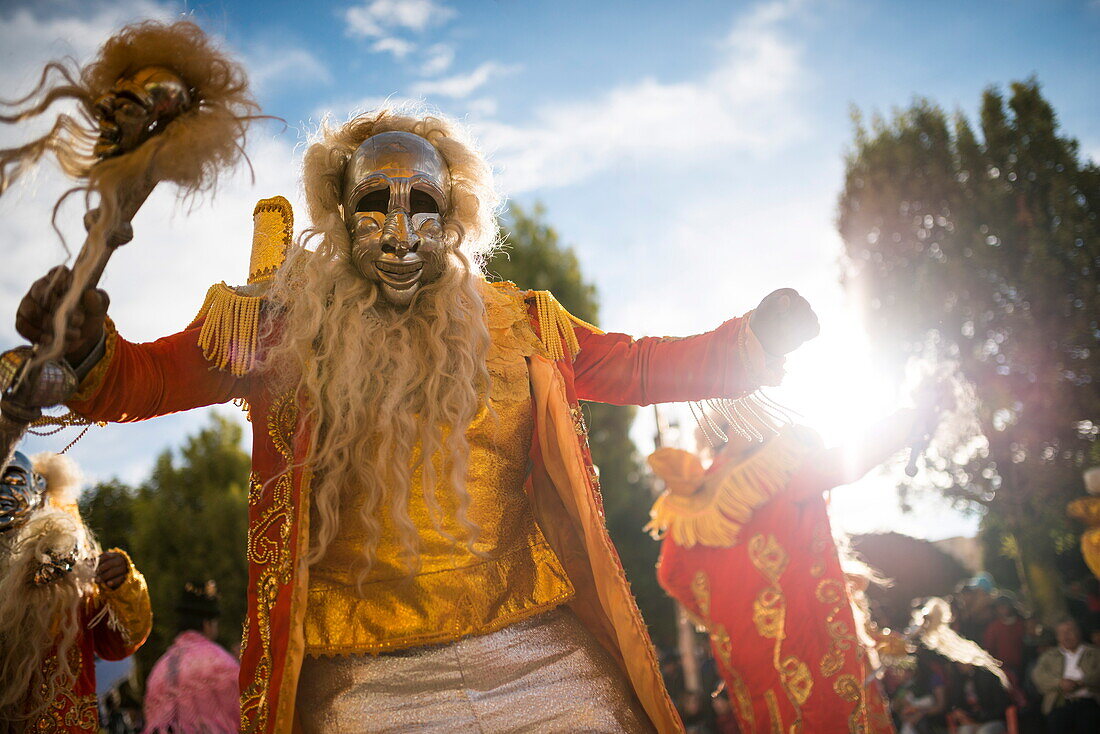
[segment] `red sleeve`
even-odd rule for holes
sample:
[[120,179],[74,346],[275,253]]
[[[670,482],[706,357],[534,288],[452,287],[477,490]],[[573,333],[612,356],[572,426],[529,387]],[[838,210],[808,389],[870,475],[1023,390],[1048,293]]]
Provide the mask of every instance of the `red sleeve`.
[[656,570],[659,584],[666,593],[697,617],[702,615],[691,588],[692,575],[690,564],[686,563],[683,556],[688,552],[676,545],[667,535],[661,542],[661,552]]
[[90,634],[94,653],[105,660],[118,660],[133,654],[144,642],[152,630],[152,610],[146,581],[126,552],[116,548],[111,551],[124,555],[129,565],[128,573],[122,584],[115,589],[97,585],[97,593],[86,610],[89,615]]
[[790,501],[799,502],[815,497],[820,497],[823,493],[836,487],[856,481],[866,472],[857,471],[856,464],[841,448],[820,449],[804,459],[800,467],[791,478],[786,491]]
[[140,646],[143,640],[135,644],[126,640],[122,633],[109,625],[105,618],[93,626],[90,631],[94,653],[99,658],[110,661],[121,660],[133,654]]
[[137,421],[203,406],[222,403],[245,395],[248,378],[239,378],[215,368],[207,361],[198,345],[201,324],[181,332],[147,343],[130,343],[116,334],[109,325],[107,350],[103,359],[86,378],[76,398],[69,402],[70,408],[88,419],[98,421],[125,422]]
[[90,643],[90,649],[100,659],[114,661],[123,659],[135,653],[143,644],[151,630],[151,615],[147,625],[140,625],[127,626],[126,619],[117,624],[112,623],[102,604],[97,604],[86,611],[84,619],[86,638]]
[[622,405],[647,405],[655,403],[698,400],[712,398],[737,398],[750,392],[763,384],[775,384],[775,365],[765,363],[763,353],[748,327],[747,319],[735,318],[704,334],[682,338],[664,338],[648,337],[635,340],[625,334],[609,333],[603,334],[578,326],[575,330],[580,348],[573,365],[577,395],[580,399]]

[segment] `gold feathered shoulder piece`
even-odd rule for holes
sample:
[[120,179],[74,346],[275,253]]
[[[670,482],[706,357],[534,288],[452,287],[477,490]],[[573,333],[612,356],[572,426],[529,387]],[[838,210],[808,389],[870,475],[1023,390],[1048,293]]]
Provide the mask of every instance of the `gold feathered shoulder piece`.
[[232,287],[223,282],[211,286],[200,310],[190,326],[201,325],[198,342],[206,359],[219,369],[240,377],[247,374],[255,364],[259,333],[261,306],[271,280],[284,262],[293,237],[293,212],[289,201],[281,196],[259,200],[253,211],[254,230],[247,285]]
[[737,544],[742,526],[750,521],[755,511],[785,489],[808,453],[820,444],[820,439],[809,429],[794,425],[786,427],[754,453],[741,460],[718,465],[705,472],[699,458],[689,452],[673,448],[660,448],[646,460],[656,476],[664,482],[666,488],[651,509],[651,519],[645,529],[658,539],[668,535],[680,546],[689,548],[699,544],[710,547],[727,547]]

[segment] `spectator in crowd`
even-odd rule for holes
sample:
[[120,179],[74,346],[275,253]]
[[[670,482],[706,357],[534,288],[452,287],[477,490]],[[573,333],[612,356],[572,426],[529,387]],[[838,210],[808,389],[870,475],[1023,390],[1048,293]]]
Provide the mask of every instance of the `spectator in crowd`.
[[1043,699],[1043,712],[1047,715],[1048,729],[1051,734],[1095,734],[1100,731],[1100,648],[1083,642],[1081,630],[1076,621],[1067,618],[1054,628],[1058,645],[1041,655],[1031,675]]
[[203,584],[186,584],[177,607],[180,631],[173,643],[153,667],[148,679],[145,703],[145,734],[230,734],[238,730],[239,717],[238,688],[239,663],[230,653],[214,641],[218,634],[219,602],[214,581]]
[[945,722],[944,715],[947,710],[947,696],[945,679],[941,671],[932,661],[931,656],[922,651],[916,657],[915,665],[903,669],[900,675],[901,682],[894,694],[891,705],[894,712],[899,734],[935,734],[942,729]]
[[962,663],[954,663],[955,675],[952,676],[948,694],[949,708],[957,726],[956,734],[1002,734],[1006,731],[1005,720],[1005,711],[1012,703],[1009,695],[995,675],[985,669]]
[[994,619],[993,596],[994,582],[989,574],[984,572],[969,579],[960,587],[955,596],[955,620],[953,627],[960,635],[976,642],[981,642],[987,625]]
[[1014,600],[1004,592],[993,599],[994,619],[987,624],[981,640],[982,646],[994,657],[1001,661],[1003,668],[1014,686],[1019,686],[1022,678],[1024,659],[1024,642],[1027,631],[1027,624],[1019,613]]

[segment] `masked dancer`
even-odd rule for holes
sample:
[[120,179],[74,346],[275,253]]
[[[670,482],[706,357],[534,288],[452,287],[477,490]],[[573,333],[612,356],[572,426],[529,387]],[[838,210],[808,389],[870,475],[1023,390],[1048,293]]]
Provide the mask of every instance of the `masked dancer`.
[[[659,583],[708,631],[725,688],[743,733],[782,731],[829,732],[893,732],[889,714],[872,673],[878,665],[867,660],[875,641],[866,634],[866,605],[859,603],[868,578],[866,566],[854,561],[843,565],[828,517],[826,495],[830,489],[853,481],[935,426],[936,402],[931,391],[921,408],[902,411],[876,427],[856,450],[825,449],[819,436],[808,428],[790,424],[760,441],[728,424],[721,415],[709,414],[700,421],[707,442],[719,446],[707,470],[696,455],[679,449],[662,448],[649,457],[648,463],[667,488],[655,504],[649,529],[663,540],[658,569]],[[858,583],[849,584],[849,572]]]
[[76,504],[81,477],[73,460],[57,454],[41,453],[30,459],[17,451],[0,479],[0,732],[99,732],[94,658],[120,660],[138,650],[150,632],[152,619],[146,583],[125,552],[117,549],[103,553],[82,520]]
[[[385,730],[671,732],[683,728],[660,679],[653,648],[606,530],[579,399],[634,405],[707,398],[753,400],[755,388],[778,381],[784,355],[817,333],[817,320],[806,301],[789,289],[769,295],[748,317],[730,319],[711,332],[681,339],[643,338],[604,332],[567,314],[550,294],[486,281],[481,266],[495,243],[498,200],[487,164],[455,123],[382,111],[325,130],[305,154],[304,186],[311,222],[300,244],[291,245],[291,213],[284,199],[258,204],[250,281],[245,287],[213,286],[196,322],[184,331],[148,344],[129,343],[106,318],[106,294],[90,291],[80,306],[80,326],[65,343],[67,360],[81,366],[81,390],[69,407],[90,420],[133,421],[230,400],[247,401],[254,430],[248,549],[250,584],[241,666],[241,726],[244,731],[364,732]],[[54,295],[46,279],[34,285],[20,308],[19,329],[33,340],[47,331]]]

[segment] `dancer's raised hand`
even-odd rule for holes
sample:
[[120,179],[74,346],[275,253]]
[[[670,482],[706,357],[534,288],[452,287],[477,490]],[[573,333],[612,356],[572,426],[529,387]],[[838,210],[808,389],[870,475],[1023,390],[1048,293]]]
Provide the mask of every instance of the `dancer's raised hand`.
[[785,355],[820,333],[820,326],[816,315],[807,300],[794,289],[784,288],[775,291],[765,297],[753,312],[749,324],[761,345],[767,353],[777,356]]
[[[36,344],[47,344],[53,341],[53,316],[71,281],[71,272],[66,266],[57,266],[33,283],[21,302],[16,315],[16,329],[23,337]],[[70,364],[79,365],[97,345],[102,335],[109,302],[108,294],[100,289],[88,289],[83,294],[69,319],[65,333],[63,353]]]

